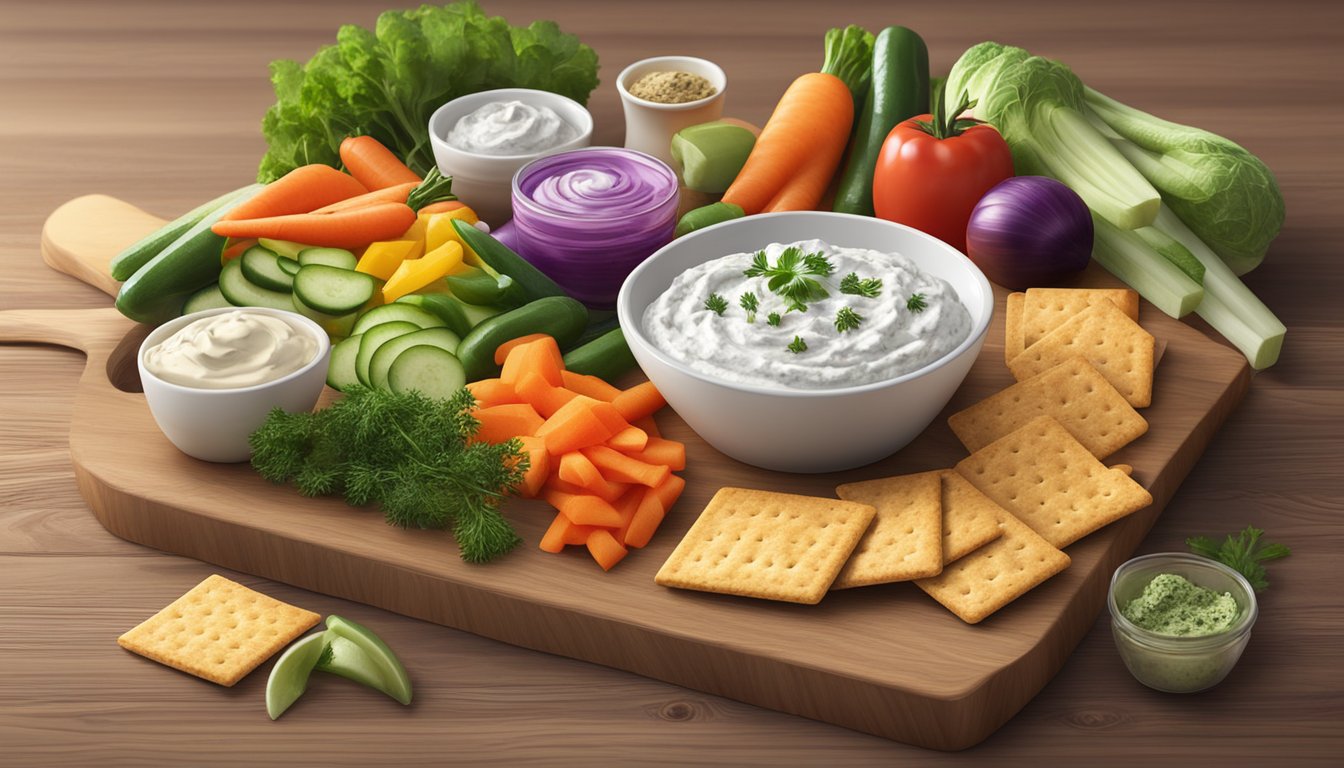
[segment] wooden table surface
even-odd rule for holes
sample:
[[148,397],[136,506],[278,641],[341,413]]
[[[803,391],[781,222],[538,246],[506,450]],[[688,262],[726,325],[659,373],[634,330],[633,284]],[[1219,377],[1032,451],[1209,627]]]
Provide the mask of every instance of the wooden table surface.
[[[1270,765],[1328,763],[1344,752],[1344,678],[1339,636],[1344,629],[1344,524],[1339,517],[1344,496],[1344,327],[1338,309],[1344,286],[1340,247],[1344,186],[1340,60],[1344,5],[1322,2],[1188,4],[1142,0],[1088,4],[1035,0],[917,4],[874,2],[551,2],[494,0],[485,9],[517,23],[550,17],[598,50],[603,82],[592,98],[597,143],[619,144],[623,130],[613,80],[624,65],[644,56],[682,52],[719,62],[729,75],[728,113],[761,123],[792,76],[819,67],[824,29],[846,23],[910,26],[926,37],[935,72],[944,73],[967,46],[989,38],[1066,60],[1087,83],[1127,103],[1228,136],[1262,157],[1276,173],[1287,201],[1288,221],[1264,266],[1246,280],[1290,328],[1280,365],[1255,377],[1249,394],[1142,545],[1139,553],[1181,549],[1187,535],[1220,535],[1254,523],[1295,552],[1273,566],[1254,636],[1238,668],[1216,690],[1186,697],[1151,692],[1129,677],[1112,646],[1108,618],[1102,615],[1055,679],[1008,724],[977,747],[955,754],[934,753],[576,661],[540,654],[238,573],[227,576],[319,612],[343,614],[375,628],[401,654],[414,679],[417,699],[409,711],[368,690],[330,680],[316,681],[305,706],[272,724],[262,705],[266,666],[232,689],[218,688],[125,653],[114,639],[217,568],[119,541],[99,527],[76,491],[65,438],[81,354],[37,345],[0,346],[0,765],[354,763],[757,764],[1016,765],[1095,763]],[[68,198],[91,192],[108,193],[169,217],[249,179],[264,148],[259,119],[272,100],[265,65],[274,58],[307,58],[344,23],[372,24],[384,2],[264,3],[4,1],[0,18],[0,308],[106,306],[107,297],[43,266],[37,251],[46,213]]]

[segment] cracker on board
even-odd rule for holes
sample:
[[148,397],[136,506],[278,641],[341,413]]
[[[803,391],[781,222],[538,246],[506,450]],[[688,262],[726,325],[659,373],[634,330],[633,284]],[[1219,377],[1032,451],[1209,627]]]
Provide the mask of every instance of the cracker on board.
[[1089,307],[1057,327],[1012,360],[1008,365],[1016,379],[1021,381],[1044,371],[1074,356],[1083,356],[1137,409],[1151,404],[1155,346],[1153,337],[1111,302],[1104,301]]
[[117,638],[121,647],[166,665],[227,687],[231,686],[320,620],[321,615],[281,602],[216,574],[210,576],[156,614]]
[[1037,416],[1048,415],[1056,419],[1099,460],[1105,458],[1146,432],[1149,424],[1092,365],[1080,356],[1074,356],[1055,366],[1011,386],[949,417],[949,426],[967,449],[972,452],[1022,426]]
[[654,581],[664,586],[808,604],[820,602],[877,512],[872,506],[854,502],[738,488],[723,488],[715,495],[658,572]]
[[1007,296],[1005,306],[1005,363],[1010,363],[1014,358],[1025,350],[1023,318],[1023,311],[1026,294],[1022,292],[1014,292]]
[[949,565],[938,576],[914,581],[916,585],[968,624],[976,624],[1064,569],[1070,564],[1070,558],[1013,516],[1005,514],[1001,522],[1002,534],[999,538]]
[[1104,466],[1050,416],[1040,416],[1017,430],[978,450],[957,464],[955,470],[1003,508],[1029,526],[1055,547],[1061,548],[1110,523],[1152,503],[1151,494],[1122,471]]
[[1023,348],[1032,345],[1068,319],[1095,304],[1108,300],[1119,308],[1132,320],[1139,321],[1139,295],[1129,288],[1101,289],[1073,288],[1030,288],[1025,293],[1025,298],[1021,307]]
[[1000,521],[1008,513],[953,470],[944,470],[940,473],[943,520],[943,566],[958,560],[1001,536],[1002,532]]
[[830,588],[841,589],[910,580],[935,575],[941,571],[943,563],[942,542],[943,517],[940,470],[842,485],[835,490],[840,499],[871,505],[876,509],[875,519],[861,539]]

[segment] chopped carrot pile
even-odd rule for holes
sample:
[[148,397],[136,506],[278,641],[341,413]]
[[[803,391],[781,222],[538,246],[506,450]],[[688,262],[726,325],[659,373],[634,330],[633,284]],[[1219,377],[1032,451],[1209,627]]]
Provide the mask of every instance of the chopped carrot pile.
[[502,343],[494,359],[502,365],[500,377],[468,384],[478,403],[474,415],[481,425],[475,439],[496,443],[518,438],[529,461],[529,468],[516,493],[527,498],[542,498],[558,511],[540,543],[542,551],[558,553],[568,546],[585,546],[598,565],[609,571],[632,549],[646,546],[686,485],[684,479],[672,473],[686,468],[685,445],[662,437],[652,417],[666,402],[650,381],[623,391],[596,377],[566,371],[556,341],[549,335],[534,334]]

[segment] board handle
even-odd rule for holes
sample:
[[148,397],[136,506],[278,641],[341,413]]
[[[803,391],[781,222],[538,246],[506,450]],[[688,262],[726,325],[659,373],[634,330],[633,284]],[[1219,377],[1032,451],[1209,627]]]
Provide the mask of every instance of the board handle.
[[95,309],[24,309],[0,311],[0,343],[34,343],[56,345],[83,351],[88,358],[80,382],[100,387],[122,388],[110,381],[116,368],[118,378],[125,378],[124,361],[113,366],[108,365],[114,355],[127,360],[134,366],[134,349],[128,355],[122,347],[133,344],[138,348],[138,338],[132,335],[140,325],[120,314],[115,308]]

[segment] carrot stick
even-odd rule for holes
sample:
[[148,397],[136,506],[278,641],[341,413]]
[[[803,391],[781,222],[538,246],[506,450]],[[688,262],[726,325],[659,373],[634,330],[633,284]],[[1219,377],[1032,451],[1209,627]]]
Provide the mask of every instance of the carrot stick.
[[405,203],[411,191],[419,185],[416,181],[375,190],[330,204],[311,212],[314,213],[332,213],[362,207],[376,203],[387,202]]
[[594,495],[570,494],[547,489],[543,494],[543,498],[567,517],[572,522],[578,525],[596,525],[605,527],[618,528],[621,524],[621,518],[616,509],[609,503]]
[[586,541],[586,545],[594,560],[601,566],[604,571],[608,571],[621,561],[629,551],[617,541],[610,531],[600,528],[590,532]]
[[525,401],[515,392],[513,387],[496,378],[492,378],[469,383],[465,386],[472,394],[481,408],[487,408],[498,405],[521,403]]
[[576,451],[564,454],[560,458],[558,476],[561,480],[592,490],[601,488],[604,478],[596,466],[583,453]]
[[[544,490],[553,491],[575,495],[595,495],[603,500],[613,504],[633,487],[644,487],[604,480],[599,486],[588,488],[561,480],[555,472],[544,483]],[[552,461],[552,466],[556,466],[557,462]]]
[[504,342],[497,347],[494,356],[494,360],[497,365],[504,365],[509,353],[515,348],[535,341],[547,335],[548,334],[534,333],[515,338]]
[[309,245],[356,249],[377,241],[397,239],[416,221],[416,214],[403,203],[379,203],[361,208],[329,214],[306,213],[279,215],[270,217],[218,222],[211,229],[220,236],[244,238],[252,237],[294,241]]
[[667,466],[649,464],[630,458],[619,452],[602,445],[596,445],[582,450],[582,455],[587,457],[604,478],[617,482],[636,483],[651,487],[656,487],[665,481],[671,472]]
[[603,401],[610,402],[623,392],[599,377],[567,371],[562,371],[562,378],[563,386],[579,394]]
[[544,442],[539,438],[528,436],[521,436],[517,438],[521,444],[523,452],[529,457],[529,467],[518,490],[521,495],[526,498],[534,498],[540,494],[546,480],[550,476],[551,470],[550,454],[546,451]]
[[644,382],[624,391],[613,400],[611,404],[626,420],[632,422],[651,415],[666,405],[665,400],[652,382]]
[[663,465],[674,471],[679,471],[685,469],[686,463],[686,456],[685,445],[680,442],[650,436],[643,450],[626,452],[629,457],[646,463]]
[[345,138],[339,147],[339,155],[350,174],[371,190],[381,189],[409,182],[420,182],[421,178],[411,170],[387,148],[371,136],[359,136]]
[[313,164],[298,167],[261,189],[257,194],[222,217],[221,222],[248,220],[307,213],[336,202],[367,193],[367,189],[353,177],[327,165]]
[[684,489],[685,481],[677,475],[669,475],[661,485],[647,489],[635,514],[627,528],[623,541],[626,546],[640,548],[646,545]]
[[518,397],[529,404],[544,418],[548,419],[578,395],[564,388],[551,386],[535,371],[527,371],[520,376],[514,385]]
[[615,435],[607,441],[606,446],[630,455],[644,451],[648,444],[649,437],[647,433],[635,426],[630,426]]
[[473,439],[493,444],[503,443],[515,437],[533,435],[544,421],[529,404],[505,404],[486,408],[475,409],[472,413],[480,425]]
[[756,142],[739,174],[722,197],[722,201],[738,205],[749,215],[762,212],[817,154],[836,157],[836,164],[848,140],[853,119],[853,98],[846,83],[832,74],[808,73],[797,78],[784,93]]

